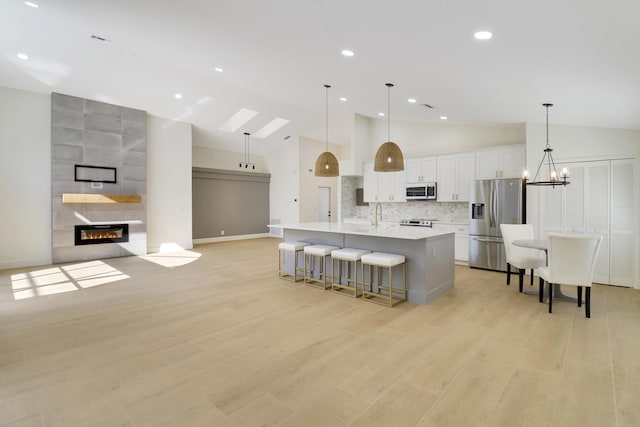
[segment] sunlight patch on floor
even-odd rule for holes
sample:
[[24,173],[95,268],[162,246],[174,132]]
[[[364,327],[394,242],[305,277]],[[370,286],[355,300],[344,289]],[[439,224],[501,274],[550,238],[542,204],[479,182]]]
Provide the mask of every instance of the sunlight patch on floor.
[[168,268],[183,266],[195,261],[201,257],[200,253],[182,249],[168,250],[164,250],[161,247],[161,252],[139,257],[143,259]]
[[15,300],[19,300],[41,296],[70,292],[127,279],[131,277],[100,260],[92,261],[51,268],[18,274],[11,276],[12,287]]

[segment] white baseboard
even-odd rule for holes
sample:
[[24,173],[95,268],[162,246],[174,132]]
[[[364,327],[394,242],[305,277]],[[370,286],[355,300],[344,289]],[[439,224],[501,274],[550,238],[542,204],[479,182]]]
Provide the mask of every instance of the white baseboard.
[[13,260],[9,262],[0,262],[0,270],[20,268],[26,267],[43,266],[52,265],[52,261],[51,256],[47,258],[31,258],[19,259]]
[[218,242],[241,240],[260,238],[269,237],[274,237],[267,233],[260,233],[256,234],[241,235],[231,236],[224,236],[212,238],[193,239],[193,244],[213,243]]

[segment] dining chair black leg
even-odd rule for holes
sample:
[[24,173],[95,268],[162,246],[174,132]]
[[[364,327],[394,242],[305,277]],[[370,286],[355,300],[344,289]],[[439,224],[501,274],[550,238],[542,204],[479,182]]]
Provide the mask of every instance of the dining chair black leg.
[[586,287],[586,291],[585,312],[587,318],[590,318],[590,301],[591,287]]
[[507,263],[507,280],[506,284],[509,285],[510,285],[511,267],[509,263]]
[[577,288],[577,301],[578,307],[581,307],[582,305],[582,288],[583,287],[579,286]]
[[530,282],[530,286],[533,286],[534,278],[534,269],[531,269]]
[[544,286],[544,280],[541,276],[539,279],[539,302],[541,303],[543,302]]
[[519,283],[519,292],[522,293],[523,293],[523,284],[525,269],[518,269]]
[[552,309],[553,293],[553,284],[549,282],[548,286],[549,290],[548,292],[549,296],[548,295],[549,301],[549,308],[548,312],[551,313],[552,313]]

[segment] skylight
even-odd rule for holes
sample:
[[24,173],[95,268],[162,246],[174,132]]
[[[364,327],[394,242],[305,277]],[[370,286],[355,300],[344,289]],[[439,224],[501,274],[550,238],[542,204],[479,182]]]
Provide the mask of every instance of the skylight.
[[277,117],[257,131],[251,135],[256,138],[263,139],[267,137],[290,122],[291,121],[283,118]]
[[237,112],[220,127],[220,131],[221,130],[229,132],[234,132],[258,114],[259,112],[244,108],[242,108]]

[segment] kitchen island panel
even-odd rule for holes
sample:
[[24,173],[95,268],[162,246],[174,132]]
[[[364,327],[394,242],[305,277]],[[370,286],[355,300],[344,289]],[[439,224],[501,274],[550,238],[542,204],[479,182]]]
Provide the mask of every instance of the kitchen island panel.
[[[428,304],[452,289],[454,284],[454,233],[442,233],[419,239],[392,238],[359,234],[338,233],[312,230],[294,229],[284,227],[284,241],[290,242],[297,241],[303,241],[313,244],[322,244],[360,249],[404,255],[407,263],[407,279],[408,301],[418,304]],[[402,286],[402,268],[394,268],[393,278],[394,286]],[[285,262],[285,269],[293,269],[292,262]],[[367,269],[365,269],[366,278],[368,279]],[[343,277],[345,272],[343,268]]]

